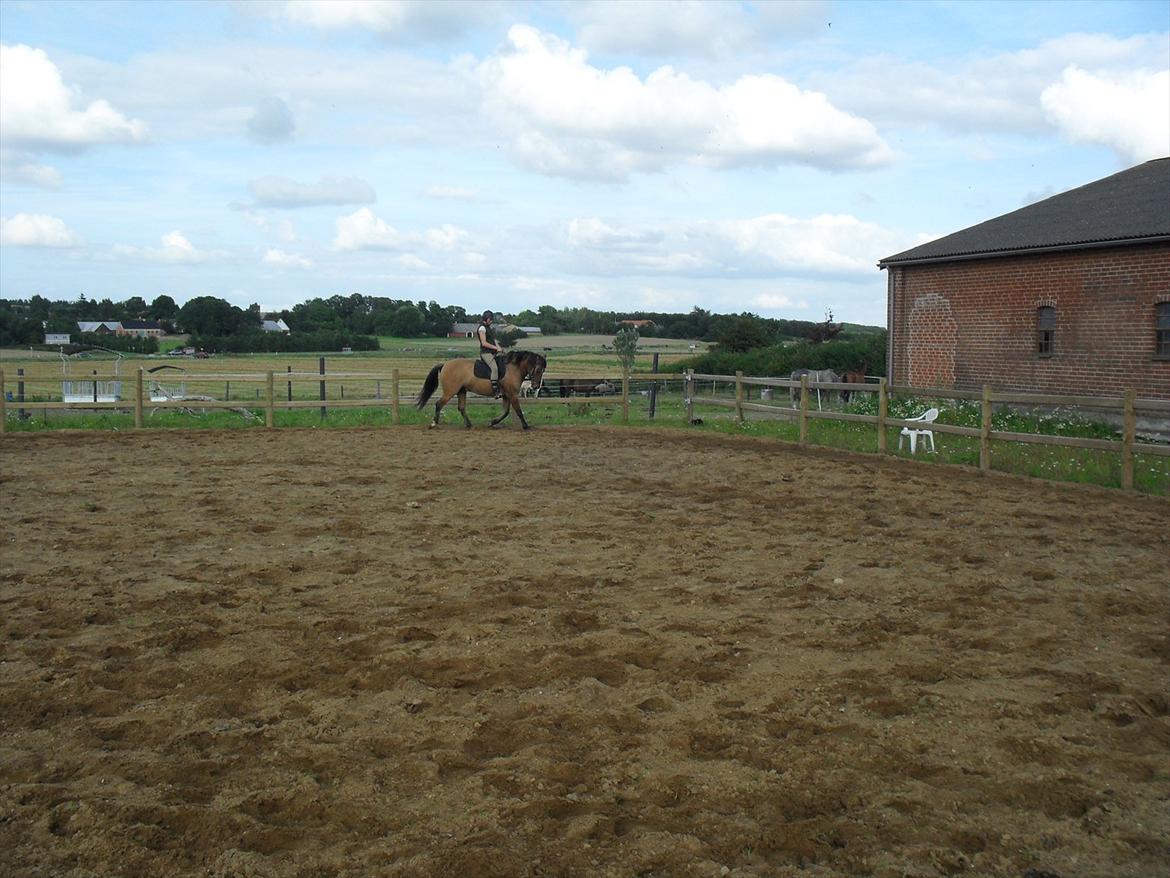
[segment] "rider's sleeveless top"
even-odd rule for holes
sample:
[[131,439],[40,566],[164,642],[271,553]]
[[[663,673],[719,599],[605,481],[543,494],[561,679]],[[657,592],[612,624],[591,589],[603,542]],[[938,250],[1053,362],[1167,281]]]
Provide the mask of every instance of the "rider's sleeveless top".
[[[481,322],[477,330],[476,337],[479,338],[479,334],[478,329],[482,329],[486,330],[484,334],[486,341],[492,344],[496,343],[494,331],[492,327],[482,322]],[[485,347],[481,340],[480,345],[480,352],[494,352],[492,348]]]

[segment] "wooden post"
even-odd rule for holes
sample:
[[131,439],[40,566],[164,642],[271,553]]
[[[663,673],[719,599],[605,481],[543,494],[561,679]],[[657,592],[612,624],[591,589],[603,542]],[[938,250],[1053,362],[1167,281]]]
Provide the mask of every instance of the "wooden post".
[[391,412],[392,424],[396,425],[399,424],[399,370],[396,368],[392,370],[391,384],[392,400]]
[[3,369],[0,369],[0,436],[6,432],[7,402],[4,374]]
[[742,382],[743,374],[742,370],[737,370],[735,374],[736,378],[735,385],[735,398],[736,404],[735,413],[736,423],[741,426],[744,422],[744,412],[743,408],[744,396],[744,386]]
[[694,424],[694,407],[693,398],[695,391],[693,369],[688,369],[684,377],[684,397],[686,406],[687,420],[687,425]]
[[266,376],[266,426],[269,430],[274,428],[274,413],[275,409],[274,402],[274,372],[270,370]]
[[629,424],[629,368],[623,364],[622,387],[622,420],[623,424]]
[[144,395],[143,391],[144,377],[144,371],[141,367],[137,370],[136,381],[136,388],[134,418],[134,427],[140,429],[143,427],[143,411]]
[[799,429],[799,444],[807,444],[808,428],[809,394],[808,379],[807,374],[803,374],[800,379],[801,389],[801,397]]
[[[649,399],[649,419],[653,420],[655,415],[656,408],[657,388],[657,380],[652,380]],[[659,365],[659,354],[654,352],[652,362],[652,373],[657,374]]]
[[1131,490],[1134,486],[1134,453],[1133,448],[1136,438],[1135,390],[1131,387],[1125,392],[1123,407],[1123,439],[1121,455],[1121,485],[1123,489]]
[[293,394],[291,376],[291,365],[286,367],[286,370],[288,374],[287,385],[287,399],[290,403],[293,398]]
[[878,435],[878,452],[884,454],[888,449],[888,440],[886,422],[888,415],[888,387],[886,378],[882,376],[879,380],[877,421]]
[[983,384],[982,390],[981,413],[980,462],[980,470],[991,470],[991,438],[992,414],[991,387]]
[[[323,403],[326,398],[326,383],[323,376],[319,383],[319,398]],[[319,357],[319,375],[325,376],[325,357]],[[322,405],[320,408],[320,416],[324,420],[328,412],[326,406]]]

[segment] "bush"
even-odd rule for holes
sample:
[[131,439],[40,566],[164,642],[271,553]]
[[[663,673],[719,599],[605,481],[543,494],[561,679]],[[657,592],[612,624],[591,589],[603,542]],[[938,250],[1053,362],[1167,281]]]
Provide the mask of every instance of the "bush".
[[801,343],[771,346],[738,353],[718,350],[672,364],[669,371],[683,371],[690,369],[706,374],[732,374],[738,370],[752,376],[788,377],[796,368],[831,369],[839,373],[860,369],[869,375],[885,375],[887,334],[883,332],[852,341],[832,341],[819,344]]

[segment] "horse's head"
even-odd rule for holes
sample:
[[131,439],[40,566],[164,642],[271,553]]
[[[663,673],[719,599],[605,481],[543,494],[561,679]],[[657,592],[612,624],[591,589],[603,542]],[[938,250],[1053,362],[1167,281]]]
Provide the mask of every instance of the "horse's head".
[[522,366],[534,389],[538,389],[542,386],[543,378],[543,374],[547,366],[547,362],[546,358],[539,354],[529,353],[527,362]]

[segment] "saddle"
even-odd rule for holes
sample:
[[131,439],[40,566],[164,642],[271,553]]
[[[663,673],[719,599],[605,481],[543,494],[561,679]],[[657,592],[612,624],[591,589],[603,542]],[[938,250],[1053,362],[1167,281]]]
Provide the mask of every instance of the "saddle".
[[[475,377],[485,379],[490,379],[490,373],[487,364],[481,359],[477,358],[474,362],[473,367],[473,373]],[[501,380],[505,374],[506,370],[506,355],[497,355],[496,360],[498,368],[498,374]]]

